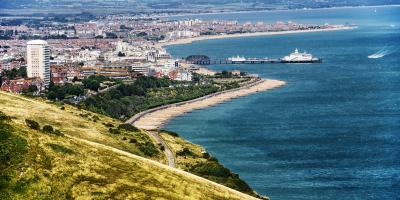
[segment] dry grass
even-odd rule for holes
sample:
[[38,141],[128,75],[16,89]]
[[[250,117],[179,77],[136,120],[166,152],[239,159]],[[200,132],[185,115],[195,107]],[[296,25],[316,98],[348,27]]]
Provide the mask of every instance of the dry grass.
[[[41,126],[50,125],[68,135],[111,146],[141,156],[145,156],[138,148],[138,143],[144,143],[147,141],[155,142],[143,132],[133,132],[121,131],[121,134],[111,134],[108,129],[111,129],[106,124],[114,126],[111,128],[115,129],[121,122],[103,115],[96,114],[85,110],[81,110],[69,105],[59,105],[39,99],[35,100],[8,93],[0,92],[0,110],[8,115],[13,117],[15,122],[19,124],[25,124],[25,119],[32,119],[38,122]],[[161,162],[165,162],[164,156],[161,152],[156,156],[147,156],[147,157]],[[135,138],[138,142],[135,144],[129,143],[129,139]],[[122,139],[126,137],[126,141]]]
[[161,130],[160,135],[168,144],[173,152],[176,154],[176,152],[181,151],[185,148],[187,148],[192,152],[193,152],[194,156],[177,156],[175,157],[176,163],[178,168],[185,170],[186,170],[191,166],[195,165],[197,163],[204,162],[208,160],[202,157],[202,153],[204,150],[201,146],[191,143],[179,137],[175,137],[168,134],[162,131]]
[[[118,122],[106,117],[97,115],[101,120],[94,122],[88,117],[79,116],[83,111],[67,106],[62,110],[56,105],[8,94],[0,92],[0,111],[14,118],[10,123],[14,130],[11,134],[24,138],[27,142],[28,151],[21,153],[23,160],[18,164],[9,167],[6,171],[10,178],[6,187],[0,189],[0,197],[12,199],[251,199],[251,197],[195,176],[129,153],[137,150],[132,145],[118,138],[123,136],[109,135],[108,128],[104,126],[102,122],[118,124]],[[71,137],[53,135],[30,129],[24,123],[25,118],[33,118],[42,125],[49,124],[62,131]]]

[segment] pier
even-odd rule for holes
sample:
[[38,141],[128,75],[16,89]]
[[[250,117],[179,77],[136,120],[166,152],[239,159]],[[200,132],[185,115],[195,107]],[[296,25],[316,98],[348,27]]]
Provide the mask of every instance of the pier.
[[210,59],[208,56],[206,60],[197,60],[193,61],[189,60],[186,60],[187,63],[201,65],[208,65],[219,64],[223,65],[228,64],[267,64],[286,63],[321,63],[322,61],[321,59],[317,60],[297,61],[286,61],[278,59],[271,59],[249,58],[244,60],[240,60],[234,61],[227,59]]
[[250,58],[252,59],[248,59],[240,61],[234,61],[226,59],[218,59],[210,60],[210,64],[259,64],[276,63],[281,63],[283,62],[277,59],[268,59]]
[[[238,57],[234,58],[212,59],[208,56],[204,55],[190,55],[185,59],[187,63],[200,65],[225,64],[264,64],[285,63],[318,63],[322,62],[322,59],[317,58],[313,58],[311,57],[306,59],[288,60],[281,59],[259,58],[250,58]],[[298,53],[297,50],[296,48],[296,53]]]

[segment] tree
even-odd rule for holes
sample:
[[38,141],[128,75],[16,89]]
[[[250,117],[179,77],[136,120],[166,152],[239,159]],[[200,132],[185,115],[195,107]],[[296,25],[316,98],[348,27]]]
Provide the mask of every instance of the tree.
[[225,70],[223,70],[221,74],[223,78],[230,78],[232,76],[231,72],[229,72]]
[[23,66],[19,68],[18,71],[17,75],[21,77],[26,78],[27,76],[27,68],[24,66]]
[[145,32],[141,32],[136,35],[139,37],[143,37],[149,35]]
[[38,91],[38,89],[36,85],[29,85],[29,87],[23,92],[26,93],[34,93]]
[[73,95],[78,96],[83,94],[84,92],[84,90],[82,86],[78,85],[71,84],[67,84],[61,89],[64,89],[66,94],[71,95]]
[[90,79],[84,79],[82,82],[85,88],[95,91],[99,91],[98,90],[100,87],[100,82],[96,80]]
[[119,52],[118,53],[118,57],[125,57],[125,53],[122,53],[121,51]]

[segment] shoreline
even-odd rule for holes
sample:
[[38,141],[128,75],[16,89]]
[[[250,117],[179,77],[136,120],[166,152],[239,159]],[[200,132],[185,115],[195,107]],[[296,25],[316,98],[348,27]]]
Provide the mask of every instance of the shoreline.
[[184,38],[166,42],[155,44],[161,47],[163,47],[173,45],[189,44],[194,42],[197,41],[209,40],[220,39],[237,38],[246,37],[267,36],[272,35],[283,35],[287,34],[306,33],[315,32],[334,31],[345,30],[349,30],[357,28],[357,26],[344,26],[342,27],[337,27],[320,29],[304,30],[283,31],[267,32],[262,32],[246,33],[218,35],[204,36],[189,38]]
[[362,8],[371,8],[392,7],[400,7],[400,4],[387,4],[383,5],[371,5],[365,6],[361,5],[357,6],[338,6],[334,7],[316,8],[307,8],[287,9],[266,10],[258,10],[254,11],[250,10],[236,11],[232,11],[212,12],[196,13],[178,14],[174,14],[166,16],[159,16],[161,17],[172,18],[176,17],[197,16],[208,15],[229,14],[233,14],[254,13],[272,12],[299,11],[304,11],[325,10],[343,9]]
[[273,89],[280,87],[286,84],[286,81],[266,79],[266,80],[262,79],[257,81],[241,87],[208,95],[191,100],[163,106],[151,109],[137,114],[129,119],[125,122],[133,125],[139,128],[147,130],[152,130],[161,128],[163,125],[173,118],[194,110],[201,109],[215,105],[235,98]]

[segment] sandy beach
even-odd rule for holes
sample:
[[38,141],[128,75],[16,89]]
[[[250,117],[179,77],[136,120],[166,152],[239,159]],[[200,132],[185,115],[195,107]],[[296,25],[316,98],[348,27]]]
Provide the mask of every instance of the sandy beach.
[[158,43],[157,45],[164,46],[183,44],[187,44],[191,43],[195,41],[207,40],[218,39],[232,38],[245,37],[266,36],[271,35],[278,35],[289,34],[302,33],[319,32],[328,31],[332,31],[347,30],[356,28],[358,27],[350,26],[340,26],[336,27],[322,29],[302,30],[289,31],[269,32],[242,33],[238,34],[220,35],[203,36],[191,38],[185,38],[172,41]]
[[254,83],[243,87],[209,95],[196,99],[185,102],[178,103],[157,108],[142,112],[134,116],[125,123],[130,123],[139,128],[148,130],[157,129],[161,127],[169,120],[175,117],[194,110],[199,109],[218,104],[231,99],[252,94],[258,92],[264,91],[279,87],[284,85],[286,83],[284,81],[276,80],[260,80]]

